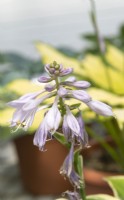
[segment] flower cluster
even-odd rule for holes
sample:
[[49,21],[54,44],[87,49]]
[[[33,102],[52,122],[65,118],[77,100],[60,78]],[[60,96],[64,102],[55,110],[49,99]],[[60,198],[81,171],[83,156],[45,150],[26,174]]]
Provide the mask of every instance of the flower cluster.
[[[91,109],[98,114],[105,116],[112,116],[113,114],[111,107],[99,101],[92,100],[92,97],[87,93],[86,88],[90,87],[90,83],[86,81],[78,81],[73,77],[68,77],[65,81],[61,81],[61,77],[68,75],[73,72],[73,68],[64,68],[62,64],[58,64],[55,60],[53,63],[45,65],[45,69],[49,76],[42,76],[37,79],[41,83],[45,83],[43,90],[36,92],[27,94],[16,100],[9,102],[8,105],[13,107],[16,109],[13,115],[11,123],[11,127],[17,126],[18,128],[22,127],[26,130],[31,126],[34,120],[35,114],[40,110],[45,108],[49,108],[45,113],[42,121],[38,129],[35,134],[33,141],[34,145],[38,146],[40,150],[44,150],[44,147],[47,140],[51,138],[60,127],[68,143],[72,144],[71,145],[70,151],[65,160],[59,172],[69,178],[70,182],[74,185],[75,188],[79,189],[81,184],[81,179],[75,170],[74,165],[74,158],[73,160],[75,148],[78,144],[82,147],[88,147],[88,136],[84,126],[84,121],[83,121],[81,112],[79,108],[79,104],[71,105],[67,103],[73,98],[78,100],[84,103]],[[54,101],[51,105],[44,105],[43,102],[47,99],[55,96]],[[73,110],[77,111],[74,116]],[[55,84],[50,84],[51,80]],[[68,193],[69,197],[73,193]],[[77,194],[76,192],[73,194]]]

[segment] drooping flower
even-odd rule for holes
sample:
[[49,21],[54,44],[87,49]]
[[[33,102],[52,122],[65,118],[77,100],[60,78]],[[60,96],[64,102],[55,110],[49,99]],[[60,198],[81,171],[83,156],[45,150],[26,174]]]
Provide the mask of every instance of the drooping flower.
[[60,174],[65,175],[68,177],[69,177],[72,171],[73,167],[73,158],[74,148],[74,144],[72,143],[69,154],[67,155],[63,163],[63,164],[60,169]]
[[45,142],[46,144],[47,137],[52,137],[52,136],[59,127],[59,126],[61,119],[61,115],[59,110],[57,106],[58,96],[57,96],[54,102],[54,103],[50,109],[45,115],[45,116],[36,133],[35,134],[34,139],[33,141],[34,145],[38,146],[40,150],[43,150],[44,148]]
[[68,142],[72,142],[72,141],[74,137],[72,134],[72,130],[69,128],[66,117],[67,117],[65,114],[63,118],[62,131],[65,137]]
[[66,194],[69,199],[70,200],[81,200],[81,198],[79,194],[79,190],[77,193],[76,189],[74,192],[70,191],[68,191],[64,192],[64,197]]
[[77,188],[80,189],[82,182],[81,177],[78,175],[74,169],[75,168],[73,168],[69,177],[68,177],[72,185]]
[[45,90],[40,90],[42,91],[38,91],[33,93],[29,93],[24,95],[19,98],[19,99],[8,102],[7,105],[12,107],[17,108],[21,107],[26,103],[31,100],[35,99],[36,98],[41,94],[45,92]]
[[11,123],[11,127],[17,126],[20,127],[24,128],[24,130],[26,130],[32,125],[35,115],[39,108],[38,106],[46,99],[52,96],[53,96],[54,93],[49,93],[51,94],[48,94],[44,96],[39,98],[31,99],[29,101],[29,97],[23,98],[25,97],[21,97],[18,103],[18,100],[15,101],[17,102],[10,102],[9,105],[10,105],[16,108],[16,109],[13,115]]
[[74,163],[73,165],[74,157],[73,159],[74,153],[74,140],[71,145],[71,147],[69,153],[66,157],[63,163],[63,164],[60,169],[60,174],[61,174],[69,178],[69,179],[72,184],[73,185],[77,188],[80,188],[81,180],[81,179],[77,173],[75,172],[74,167]]
[[71,112],[68,106],[66,104],[66,119],[68,127],[72,130],[75,134],[76,135],[78,136],[80,133],[80,128],[77,120]]
[[82,145],[83,149],[85,147],[89,147],[88,139],[88,135],[85,129],[85,127],[84,122],[82,116],[80,111],[77,117],[77,120],[79,124],[80,128],[80,135],[77,140],[78,140],[78,142]]
[[113,116],[112,108],[108,105],[102,102],[94,100],[91,101],[90,100],[87,104],[86,102],[87,106],[88,106],[95,112],[100,115],[107,116]]
[[33,141],[33,144],[39,147],[39,148],[42,152],[44,150],[44,146],[46,142],[48,135],[50,135],[50,133],[48,131],[48,127],[46,122],[46,118],[45,116],[41,123],[38,129],[35,134]]
[[48,127],[49,133],[50,131],[53,135],[55,132],[59,127],[61,120],[61,114],[59,110],[57,105],[58,101],[58,96],[57,96],[54,102],[54,103],[46,115],[46,122]]

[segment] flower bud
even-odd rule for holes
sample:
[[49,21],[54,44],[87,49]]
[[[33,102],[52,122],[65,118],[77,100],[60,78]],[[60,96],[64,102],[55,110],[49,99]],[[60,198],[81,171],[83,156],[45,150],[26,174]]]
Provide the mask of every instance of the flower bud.
[[112,108],[106,104],[102,102],[93,100],[87,103],[87,105],[95,112],[100,115],[107,116],[113,116]]
[[71,93],[72,93],[72,97],[77,99],[85,103],[89,102],[90,100],[91,102],[91,97],[90,96],[86,91],[82,90],[72,90]]
[[61,70],[60,74],[59,75],[59,76],[63,77],[61,76],[65,76],[73,72],[73,68],[69,68]]
[[66,96],[68,92],[64,87],[60,87],[58,91],[58,95],[61,97],[65,97]]
[[46,83],[51,81],[54,80],[50,77],[46,77],[42,76],[38,78],[38,81],[42,83]]

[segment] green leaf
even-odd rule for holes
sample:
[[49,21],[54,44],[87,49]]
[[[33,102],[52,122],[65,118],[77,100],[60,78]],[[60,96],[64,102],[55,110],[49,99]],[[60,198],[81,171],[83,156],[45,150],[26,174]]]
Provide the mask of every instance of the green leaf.
[[91,195],[87,196],[86,200],[120,200],[118,198],[110,196],[110,195],[103,194],[99,194],[97,195]]
[[66,147],[70,148],[71,144],[69,144],[62,133],[56,132],[55,131],[54,136],[59,142],[65,146],[68,146]]
[[105,178],[105,179],[108,183],[112,189],[115,197],[116,197],[121,200],[124,200],[124,176],[112,176],[114,177]]

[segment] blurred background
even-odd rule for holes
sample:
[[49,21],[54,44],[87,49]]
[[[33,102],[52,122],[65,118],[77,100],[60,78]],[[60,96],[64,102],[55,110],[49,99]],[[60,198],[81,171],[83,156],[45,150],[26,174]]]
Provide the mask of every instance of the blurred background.
[[[18,164],[18,160],[12,140],[13,136],[8,128],[7,120],[8,120],[5,103],[17,97],[23,93],[24,88],[22,89],[20,84],[16,89],[11,81],[23,79],[27,80],[37,76],[43,72],[43,65],[45,62],[42,58],[42,49],[40,53],[36,47],[36,42],[40,41],[44,44],[45,43],[53,47],[64,55],[79,60],[86,57],[87,53],[99,54],[96,42],[95,31],[90,17],[91,7],[90,1],[86,0],[50,0],[52,1],[44,0],[1,0],[0,3],[0,200],[13,200],[44,199],[48,200],[53,199],[52,195],[47,197],[37,197],[33,196],[24,189],[22,185]],[[100,33],[104,37],[106,42],[109,43],[121,51],[121,64],[123,68],[122,59],[124,47],[124,0],[95,0],[96,5],[97,19]],[[123,96],[124,92],[120,95]],[[44,57],[44,50],[43,55]]]
[[[88,32],[93,33],[93,28],[90,19],[89,20],[90,2],[87,0],[70,0],[66,1],[66,0],[61,1],[53,0],[50,4],[49,0],[27,0],[23,1],[17,0],[1,0],[0,3],[0,50],[3,52],[7,52],[9,51],[18,53],[31,58],[38,58],[38,54],[33,44],[34,41],[39,40],[48,43],[57,47],[59,46],[64,47],[72,48],[75,50],[79,50],[85,47],[85,41],[81,39],[81,35]],[[118,34],[118,30],[124,19],[124,4],[123,0],[100,0],[96,0],[97,10],[97,16],[101,32],[105,36],[112,36]]]

